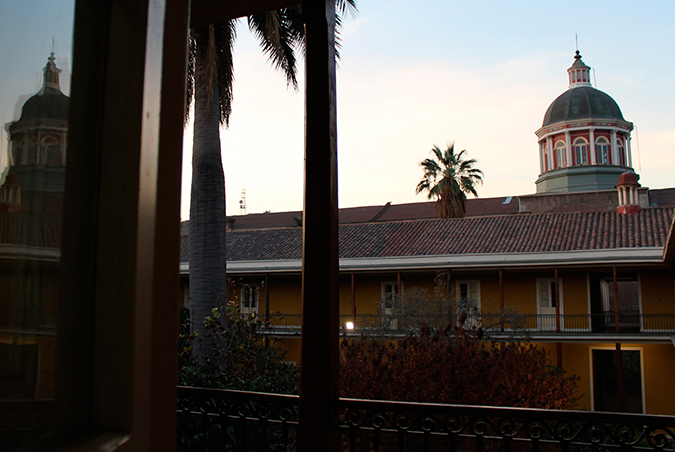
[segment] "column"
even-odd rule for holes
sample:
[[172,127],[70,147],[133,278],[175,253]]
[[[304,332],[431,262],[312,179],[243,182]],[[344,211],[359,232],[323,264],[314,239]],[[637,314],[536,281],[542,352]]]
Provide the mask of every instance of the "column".
[[618,165],[620,162],[617,151],[616,143],[617,137],[616,133],[616,129],[612,129],[611,131],[610,138],[610,146],[612,158],[612,162],[610,162],[614,165]]
[[545,170],[546,164],[545,166],[545,161],[547,161],[547,158],[545,154],[546,152],[545,144],[544,140],[539,142],[540,154],[540,174],[542,174]]
[[631,138],[629,134],[627,138],[628,139],[624,139],[624,146],[626,150],[627,156],[627,160],[628,166],[632,168],[633,166],[632,159]]
[[591,128],[589,132],[590,150],[589,148],[590,154],[590,162],[592,165],[596,165],[597,163],[596,146],[595,148],[594,128]]
[[568,166],[568,167],[572,165],[572,151],[571,146],[570,133],[567,131],[565,131],[566,155],[566,165],[564,166]]
[[297,451],[301,452],[320,451],[337,452],[339,447],[337,407],[339,370],[338,347],[339,336],[338,222],[336,124],[336,90],[334,33],[335,25],[335,0],[305,0],[303,4],[306,34],[305,153],[305,190],[303,224],[302,315],[302,333],[299,430]]

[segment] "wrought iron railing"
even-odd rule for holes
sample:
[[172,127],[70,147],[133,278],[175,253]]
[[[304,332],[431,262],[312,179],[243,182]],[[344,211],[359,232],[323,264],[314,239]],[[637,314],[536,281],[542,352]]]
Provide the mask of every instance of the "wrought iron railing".
[[[630,414],[432,404],[352,399],[340,399],[338,404],[341,450],[350,452],[365,451],[517,451],[521,450],[534,451],[675,451],[675,417]],[[299,398],[294,396],[196,388],[178,387],[178,451],[294,451],[297,431]]]
[[340,399],[340,426],[343,432],[343,450],[356,451],[508,451],[516,450],[581,451],[615,450],[628,451],[661,450],[675,450],[675,417],[591,412],[430,404],[348,399]]
[[[557,319],[555,314],[518,314],[510,313],[504,316],[500,313],[478,314],[469,314],[462,316],[464,327],[468,329],[481,329],[487,333],[548,333],[552,332],[569,333],[614,333],[616,329],[616,315],[612,312],[594,314],[561,314]],[[352,321],[354,328],[345,332],[358,335],[363,333],[378,335],[405,335],[412,329],[418,328],[423,321],[433,327],[444,327],[450,322],[458,323],[457,317],[450,319],[446,316],[424,316],[409,314],[400,316],[380,314],[359,314],[354,318],[350,315],[340,315],[340,329],[345,328],[346,323]],[[675,314],[656,314],[620,313],[619,318],[620,332],[653,334],[675,332]],[[301,330],[301,314],[269,313],[267,317],[267,330],[270,334],[299,335]],[[260,318],[265,320],[265,314],[260,313]]]
[[298,421],[298,396],[186,387],[178,387],[177,424],[177,451],[191,452],[196,451],[290,451],[295,449],[295,438]]

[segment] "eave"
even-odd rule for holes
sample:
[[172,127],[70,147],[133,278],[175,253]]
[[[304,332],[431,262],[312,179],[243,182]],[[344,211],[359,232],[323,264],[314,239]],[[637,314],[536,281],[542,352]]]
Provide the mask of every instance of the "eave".
[[[596,266],[619,265],[650,265],[663,264],[663,248],[639,248],[553,252],[478,254],[426,256],[381,257],[373,258],[340,258],[339,263],[340,272],[404,271],[427,270],[446,268],[461,269],[497,269],[506,267],[523,269],[545,267]],[[276,273],[299,273],[302,269],[302,261],[298,259],[279,260],[231,261],[227,263],[227,272],[233,274]],[[189,263],[183,261],[180,265],[180,273],[186,276],[189,272]]]

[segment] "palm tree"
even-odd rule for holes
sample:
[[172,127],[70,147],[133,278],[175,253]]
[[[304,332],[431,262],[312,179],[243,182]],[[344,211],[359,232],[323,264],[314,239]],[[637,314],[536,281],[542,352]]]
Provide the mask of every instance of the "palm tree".
[[[186,110],[187,120],[190,103],[194,97],[194,124],[189,246],[191,314],[193,329],[200,330],[203,319],[210,314],[213,308],[227,304],[225,186],[220,143],[220,125],[228,125],[231,111],[234,74],[232,52],[235,39],[237,20],[191,29],[188,64],[188,104]],[[275,68],[284,71],[288,84],[297,89],[295,48],[304,46],[304,25],[300,6],[248,16],[248,27],[258,38],[264,53],[268,56]],[[341,14],[348,8],[355,13],[355,0],[336,0],[337,9]],[[194,352],[203,357],[209,350],[208,343],[199,343]]]
[[476,184],[482,184],[483,172],[473,166],[478,162],[474,159],[463,160],[466,149],[455,155],[454,142],[443,151],[435,144],[430,151],[435,157],[426,159],[420,163],[425,175],[416,187],[416,195],[426,190],[429,199],[436,199],[439,212],[441,218],[456,218],[465,216],[466,206],[466,194],[470,193],[477,197]]

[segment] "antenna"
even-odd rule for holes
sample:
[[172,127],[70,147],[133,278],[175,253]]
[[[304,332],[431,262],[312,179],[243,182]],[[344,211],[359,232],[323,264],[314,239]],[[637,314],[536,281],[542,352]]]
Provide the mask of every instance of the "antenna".
[[635,135],[637,148],[638,160],[638,168],[640,171],[642,170],[641,165],[640,150],[639,143],[638,130],[636,125],[635,127]]
[[595,68],[592,68],[593,76],[593,84],[596,89],[598,88],[596,78],[595,72]]
[[241,198],[239,202],[240,205],[239,210],[239,214],[242,215],[247,215],[246,200],[246,189],[242,187],[241,192]]
[[576,51],[580,50],[579,49],[578,42],[578,35],[579,34],[575,33],[575,39],[576,47]]
[[52,35],[52,48],[51,52],[54,53],[54,38]]

